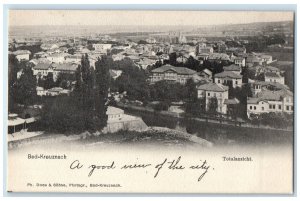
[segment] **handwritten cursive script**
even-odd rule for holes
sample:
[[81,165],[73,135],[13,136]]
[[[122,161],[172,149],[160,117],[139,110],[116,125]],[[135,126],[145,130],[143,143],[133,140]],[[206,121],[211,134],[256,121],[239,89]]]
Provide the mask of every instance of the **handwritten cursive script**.
[[[88,171],[88,177],[89,177],[93,176],[95,171],[101,172],[118,170],[120,171],[124,171],[134,169],[145,169],[149,170],[154,169],[154,179],[158,177],[159,176],[161,171],[166,171],[164,172],[171,171],[188,171],[188,170],[200,172],[200,176],[198,178],[198,182],[200,182],[209,171],[212,167],[208,164],[207,160],[202,161],[201,159],[199,164],[198,163],[191,165],[184,165],[184,163],[181,156],[180,156],[175,159],[171,159],[165,158],[160,162],[156,163],[147,162],[145,163],[137,162],[133,163],[119,164],[117,166],[117,162],[113,161],[107,163],[91,164],[87,166],[86,166],[78,160],[75,160],[71,163],[69,168],[72,170],[79,170],[83,168],[83,167],[87,167]],[[214,168],[211,169],[214,170]]]

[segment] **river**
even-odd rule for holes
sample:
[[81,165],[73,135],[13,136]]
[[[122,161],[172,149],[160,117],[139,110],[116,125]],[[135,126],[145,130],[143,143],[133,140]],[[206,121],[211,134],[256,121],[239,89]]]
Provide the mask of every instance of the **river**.
[[183,119],[157,114],[151,112],[141,111],[134,110],[126,108],[125,113],[141,117],[145,123],[149,126],[167,127],[168,128],[186,132],[190,134],[195,135],[202,138],[214,143],[216,145],[222,146],[235,145],[252,145],[256,146],[265,145],[273,145],[277,146],[282,145],[293,145],[293,131],[274,130],[263,128],[248,128],[231,125],[210,123],[206,122],[201,122],[189,119]]

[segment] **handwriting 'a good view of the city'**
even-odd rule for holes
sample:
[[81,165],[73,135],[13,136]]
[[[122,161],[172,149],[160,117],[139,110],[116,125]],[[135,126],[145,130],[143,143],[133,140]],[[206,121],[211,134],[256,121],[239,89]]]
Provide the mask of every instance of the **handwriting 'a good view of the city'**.
[[55,146],[52,141],[63,144],[71,141],[76,144],[85,145],[125,144],[140,146],[183,146],[210,147],[215,146],[292,144],[293,139],[294,91],[294,26],[293,15],[282,14],[278,20],[270,11],[268,16],[255,12],[244,13],[222,12],[223,19],[214,12],[199,12],[200,17],[193,11],[187,20],[173,12],[154,15],[152,21],[147,14],[127,15],[123,14],[104,17],[97,16],[101,11],[90,12],[88,18],[70,11],[64,15],[60,13],[32,14],[32,24],[23,24],[17,13],[11,13],[8,42],[8,144],[11,149],[33,144],[37,145],[41,141],[49,142],[49,146]]

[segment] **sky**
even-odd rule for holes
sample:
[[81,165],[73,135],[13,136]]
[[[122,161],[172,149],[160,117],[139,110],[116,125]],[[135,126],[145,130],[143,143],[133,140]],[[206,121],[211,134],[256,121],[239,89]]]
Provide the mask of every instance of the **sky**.
[[293,21],[293,12],[263,11],[186,11],[113,11],[79,10],[11,10],[9,13],[9,25],[12,26],[39,25],[137,25],[160,26],[167,25],[171,26],[186,25],[208,25],[231,24],[240,24],[256,22],[288,21]]

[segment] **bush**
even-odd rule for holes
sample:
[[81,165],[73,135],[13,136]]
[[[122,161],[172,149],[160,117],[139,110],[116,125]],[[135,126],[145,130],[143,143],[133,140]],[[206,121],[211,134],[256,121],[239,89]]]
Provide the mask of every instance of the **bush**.
[[41,119],[41,125],[47,130],[53,132],[65,133],[70,132],[74,134],[82,132],[87,130],[94,131],[93,129],[97,123],[97,119],[88,111],[81,108],[77,106],[77,101],[71,96],[59,96],[54,99],[47,100],[43,108]]
[[154,105],[154,110],[157,111],[168,110],[169,107],[169,103],[165,101],[161,101],[163,102],[159,102],[159,103]]
[[269,112],[271,113],[265,113],[258,115],[250,114],[251,123],[256,124],[261,124],[276,128],[285,128],[293,126],[293,114],[281,113]]

